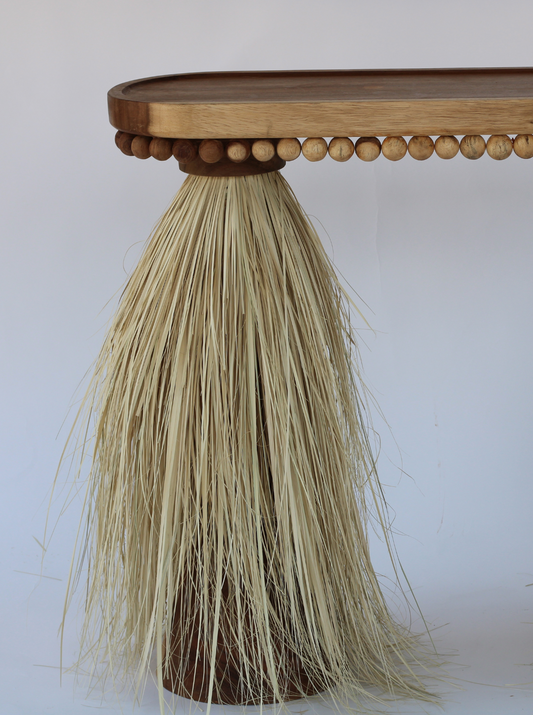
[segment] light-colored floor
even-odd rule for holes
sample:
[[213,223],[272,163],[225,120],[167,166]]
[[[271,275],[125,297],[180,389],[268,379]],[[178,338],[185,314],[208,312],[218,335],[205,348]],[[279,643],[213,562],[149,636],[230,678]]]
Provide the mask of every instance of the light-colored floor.
[[[466,593],[417,594],[430,625],[437,628],[433,633],[438,650],[450,656],[448,669],[451,679],[442,689],[444,715],[511,715],[533,712],[533,675],[531,589],[517,579],[516,586]],[[30,564],[25,568],[3,570],[0,597],[2,644],[0,655],[0,715],[85,715],[92,710],[103,712],[120,712],[120,706],[112,692],[103,700],[98,691],[85,698],[82,689],[73,694],[73,676],[66,675],[60,688],[58,662],[57,621],[65,582],[50,579],[41,579],[19,571],[33,571]],[[296,715],[330,715],[332,706],[316,697],[309,700],[290,703],[287,709]],[[386,711],[395,714],[436,715],[442,710],[432,706],[423,707],[411,702],[394,702]],[[135,710],[143,715],[159,715],[156,686],[149,682],[141,706]],[[64,641],[66,658],[75,654],[76,634],[73,627]],[[213,715],[232,715],[241,711],[237,708],[212,706]],[[133,712],[131,696],[123,693],[121,699],[123,713]],[[177,713],[188,713],[191,709],[190,702],[180,699],[175,704]],[[201,704],[192,707],[192,712],[203,713],[207,706]],[[246,709],[250,715],[260,712],[257,706]],[[265,707],[262,712],[273,713],[273,708]]]

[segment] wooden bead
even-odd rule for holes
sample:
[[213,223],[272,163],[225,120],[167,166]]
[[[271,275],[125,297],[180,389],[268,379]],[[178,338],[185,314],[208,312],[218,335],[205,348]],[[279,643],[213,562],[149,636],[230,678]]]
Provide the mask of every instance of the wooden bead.
[[294,138],[286,138],[280,140],[277,145],[276,150],[279,157],[285,161],[292,161],[298,158],[301,152],[301,145],[298,139]]
[[328,152],[332,159],[339,162],[344,162],[350,159],[355,152],[353,143],[349,138],[343,137],[336,137],[331,140],[328,148]]
[[499,160],[503,160],[507,158],[512,154],[513,148],[512,140],[506,135],[492,135],[487,142],[487,152],[492,159]]
[[515,154],[521,158],[526,159],[533,158],[533,135],[529,134],[523,134],[515,137],[513,143],[513,147]]
[[480,158],[484,154],[486,145],[485,144],[485,140],[480,135],[465,135],[460,142],[460,151],[465,157],[471,160],[475,160]]
[[154,137],[150,143],[150,153],[152,157],[159,161],[166,161],[172,156],[172,152],[173,140],[165,138],[158,137]]
[[252,146],[252,154],[257,160],[262,161],[270,161],[274,157],[276,153],[276,149],[274,144],[271,140],[262,139],[254,142]]
[[381,142],[375,137],[360,137],[355,144],[355,151],[359,159],[369,162],[377,159],[381,152]]
[[199,154],[202,160],[207,163],[216,163],[224,156],[225,150],[222,141],[214,139],[204,139],[199,146]]
[[147,159],[151,156],[150,151],[150,144],[153,137],[141,136],[135,136],[131,144],[131,149],[133,154],[136,158],[143,159]]
[[250,143],[246,140],[232,140],[227,144],[226,151],[227,155],[230,160],[236,163],[240,163],[247,160],[251,153]]
[[133,153],[131,149],[131,145],[135,135],[120,131],[116,131],[115,140],[116,145],[124,154],[129,156],[133,156]]
[[388,160],[397,161],[403,158],[407,152],[407,142],[402,136],[389,136],[384,139],[381,149],[383,154]]
[[435,142],[435,153],[441,158],[447,160],[455,157],[459,151],[459,142],[455,136],[444,135],[437,138]]
[[305,140],[302,146],[302,153],[307,160],[314,162],[322,160],[327,154],[328,149],[327,142],[321,137],[312,137]]
[[427,160],[434,152],[434,143],[430,136],[413,136],[408,143],[408,150],[410,155],[415,159],[419,161]]
[[172,153],[176,160],[181,163],[184,164],[190,163],[196,159],[198,155],[198,147],[193,141],[186,139],[176,139],[173,144],[172,149]]

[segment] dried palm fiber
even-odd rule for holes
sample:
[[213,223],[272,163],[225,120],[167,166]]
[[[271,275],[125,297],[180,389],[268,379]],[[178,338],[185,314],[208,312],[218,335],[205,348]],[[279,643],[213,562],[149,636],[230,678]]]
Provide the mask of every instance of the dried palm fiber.
[[338,693],[357,698],[372,684],[391,696],[433,700],[414,670],[423,663],[417,640],[392,617],[371,564],[367,536],[368,514],[373,513],[389,545],[386,511],[367,434],[364,386],[359,379],[357,349],[350,321],[350,303],[315,232],[281,174],[275,172],[247,177],[188,177],[155,230],[138,265],[127,284],[98,359],[92,381],[79,414],[81,453],[88,452],[85,436],[94,428],[92,456],[85,505],[86,526],[78,542],[67,597],[67,608],[87,550],[90,556],[81,653],[93,673],[104,660],[110,673],[131,672],[141,691],[154,649],[162,709],[165,686],[179,694],[210,702],[278,702],[335,687]]

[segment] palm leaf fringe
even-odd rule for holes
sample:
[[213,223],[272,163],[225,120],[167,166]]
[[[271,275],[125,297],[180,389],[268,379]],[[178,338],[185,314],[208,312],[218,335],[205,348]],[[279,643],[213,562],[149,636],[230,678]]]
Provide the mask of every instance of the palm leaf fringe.
[[164,683],[187,683],[195,656],[206,666],[205,700],[221,701],[218,654],[221,644],[231,656],[225,667],[240,670],[236,693],[241,702],[283,701],[291,690],[300,694],[332,688],[351,697],[361,697],[370,684],[391,695],[433,700],[414,670],[425,663],[415,637],[393,620],[370,560],[367,529],[371,512],[389,545],[389,524],[368,438],[366,395],[360,377],[348,296],[340,284],[317,235],[282,176],[275,172],[259,176],[228,178],[188,177],[156,229],[125,289],[100,354],[91,383],[78,417],[80,453],[88,452],[86,435],[94,428],[93,447],[85,507],[85,529],[79,538],[67,596],[68,603],[83,567],[84,553],[90,553],[81,660],[95,674],[103,660],[114,678],[122,672],[133,673],[141,691],[155,647],[161,703]]

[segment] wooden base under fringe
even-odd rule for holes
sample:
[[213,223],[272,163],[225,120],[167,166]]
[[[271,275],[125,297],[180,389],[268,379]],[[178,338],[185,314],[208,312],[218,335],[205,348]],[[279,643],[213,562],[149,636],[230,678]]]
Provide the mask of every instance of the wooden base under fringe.
[[[209,702],[210,679],[211,669],[210,661],[211,645],[202,631],[198,615],[192,615],[179,605],[175,608],[170,644],[170,671],[167,677],[162,679],[164,688],[182,697],[205,703]],[[228,615],[224,616],[225,606],[228,602],[228,588],[225,582],[222,588],[221,624],[218,630],[215,656],[214,675],[211,702],[218,704],[240,705],[271,704],[277,701],[270,682],[265,664],[263,664],[264,677],[260,685],[255,687],[256,697],[250,694],[250,688],[247,682],[240,659],[238,647],[231,644]],[[311,682],[302,665],[300,658],[294,653],[287,652],[287,648],[273,634],[271,643],[274,652],[281,653],[284,648],[284,673],[278,677],[281,700],[285,702],[316,694],[325,689]],[[187,629],[186,638],[190,646],[186,666],[180,668],[183,651],[178,645],[185,634],[184,623],[192,623]],[[248,638],[253,639],[252,629],[245,623]]]
[[[219,641],[217,645],[214,681],[211,702],[217,704],[239,705],[264,704],[271,704],[275,702],[274,695],[265,680],[265,690],[261,698],[253,700],[247,699],[243,685],[242,675],[234,652]],[[206,653],[207,649],[202,641],[198,640],[191,652],[187,665],[187,673],[185,678],[178,680],[175,673],[176,669],[171,667],[171,674],[162,680],[164,688],[182,697],[205,703],[209,701],[209,684],[210,666]],[[303,671],[299,660],[295,655],[293,671],[286,674],[286,678],[281,684],[283,701],[287,702],[318,693],[321,689],[314,688]]]

